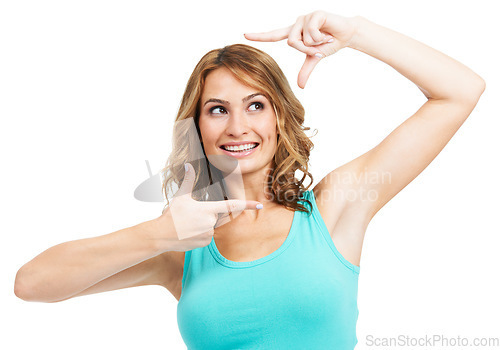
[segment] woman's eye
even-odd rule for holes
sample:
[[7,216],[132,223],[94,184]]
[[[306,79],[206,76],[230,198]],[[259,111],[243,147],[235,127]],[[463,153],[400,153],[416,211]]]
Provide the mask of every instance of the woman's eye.
[[220,106],[216,106],[216,107],[211,108],[209,112],[212,114],[221,114],[219,113],[214,113],[215,110],[220,109],[224,110],[224,107]]
[[257,109],[263,109],[263,104],[259,102],[255,102],[251,104],[251,106],[253,105],[257,105],[260,107]]

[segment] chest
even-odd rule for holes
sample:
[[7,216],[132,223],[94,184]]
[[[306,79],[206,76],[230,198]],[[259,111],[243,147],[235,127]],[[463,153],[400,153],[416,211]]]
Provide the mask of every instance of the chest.
[[356,276],[337,259],[318,231],[310,230],[307,225],[297,225],[304,234],[296,236],[286,252],[275,259],[246,268],[229,268],[223,264],[213,263],[213,256],[207,251],[193,251],[189,262],[193,267],[189,269],[186,278],[185,290],[177,308],[179,329],[185,341],[193,341],[188,347],[204,349],[216,343],[229,349],[258,348],[264,344],[269,348],[289,348],[292,343],[296,349],[330,349],[333,343],[335,349],[353,349],[355,345],[334,342],[340,338],[352,341],[355,336],[356,300]]
[[244,220],[238,220],[238,218],[219,227],[214,230],[214,241],[221,255],[229,260],[237,262],[252,261],[265,257],[280,248],[287,238],[292,226],[295,212],[285,209],[273,215],[267,215],[254,222],[250,223]]

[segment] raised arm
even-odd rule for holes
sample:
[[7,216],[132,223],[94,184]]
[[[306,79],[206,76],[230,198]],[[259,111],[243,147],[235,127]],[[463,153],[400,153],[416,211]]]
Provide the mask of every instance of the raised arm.
[[370,199],[359,197],[356,204],[366,211],[370,218],[392,198],[420,174],[441,151],[468,117],[474,108],[485,88],[485,83],[482,78],[466,66],[450,57],[418,41],[372,22],[362,17],[355,17],[357,31],[350,42],[349,47],[365,53],[388,64],[414,83],[428,99],[418,111],[400,125],[375,147],[359,157],[335,170],[332,175],[346,173],[355,174],[358,179],[379,179],[379,181],[368,181],[357,184],[359,193],[376,193]]
[[359,262],[366,227],[375,214],[392,198],[420,174],[440,152],[468,117],[485,89],[485,81],[472,70],[450,57],[416,40],[372,22],[362,16],[346,17],[322,11],[316,11],[300,17],[290,26],[266,32],[244,33],[247,39],[257,41],[278,41],[287,39],[288,45],[306,54],[304,63],[297,78],[298,87],[305,88],[307,80],[317,64],[327,62],[329,56],[347,47],[363,52],[388,64],[415,84],[428,99],[417,112],[407,119],[375,147],[351,161],[331,171],[314,188],[315,197],[331,235],[337,227],[342,231],[343,251],[354,262]]
[[[306,54],[306,58],[298,77],[298,86],[304,88],[308,78],[315,66],[329,56],[346,47],[363,52],[388,64],[414,83],[421,90],[428,100],[417,112],[400,125],[377,146],[348,163],[334,170],[319,182],[315,188],[316,197],[329,211],[339,204],[339,199],[332,200],[336,189],[361,194],[344,201],[339,205],[353,207],[357,213],[365,213],[369,221],[377,211],[414,179],[440,152],[468,117],[478,101],[485,88],[485,82],[480,76],[458,61],[416,40],[372,22],[361,16],[345,17],[322,11],[316,11],[303,16],[299,16],[293,25],[268,32],[256,33],[245,33],[246,39],[258,41],[278,41],[286,39],[289,45]],[[370,179],[367,181],[354,181],[346,184],[345,179]]]

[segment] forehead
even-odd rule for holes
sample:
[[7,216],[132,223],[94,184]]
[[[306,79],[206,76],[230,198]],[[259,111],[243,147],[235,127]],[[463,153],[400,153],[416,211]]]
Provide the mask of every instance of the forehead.
[[213,97],[223,97],[222,95],[228,96],[232,94],[247,94],[255,92],[255,88],[253,88],[240,82],[231,71],[224,67],[215,70],[209,73],[206,78],[202,93],[202,97],[203,101],[206,99]]

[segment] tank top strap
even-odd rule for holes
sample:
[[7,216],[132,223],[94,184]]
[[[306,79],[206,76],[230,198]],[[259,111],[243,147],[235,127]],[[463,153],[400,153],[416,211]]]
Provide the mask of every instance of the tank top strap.
[[360,270],[360,267],[355,265],[350,262],[339,252],[334,243],[317,205],[315,196],[313,190],[308,190],[303,193],[302,197],[304,201],[307,200],[311,203],[311,207],[309,204],[305,204],[307,208],[311,208],[311,214],[303,213],[301,222],[304,227],[302,228],[302,232],[308,232],[316,237],[321,237],[323,245],[326,244],[336,257],[340,263],[341,263],[355,274],[359,274]]

